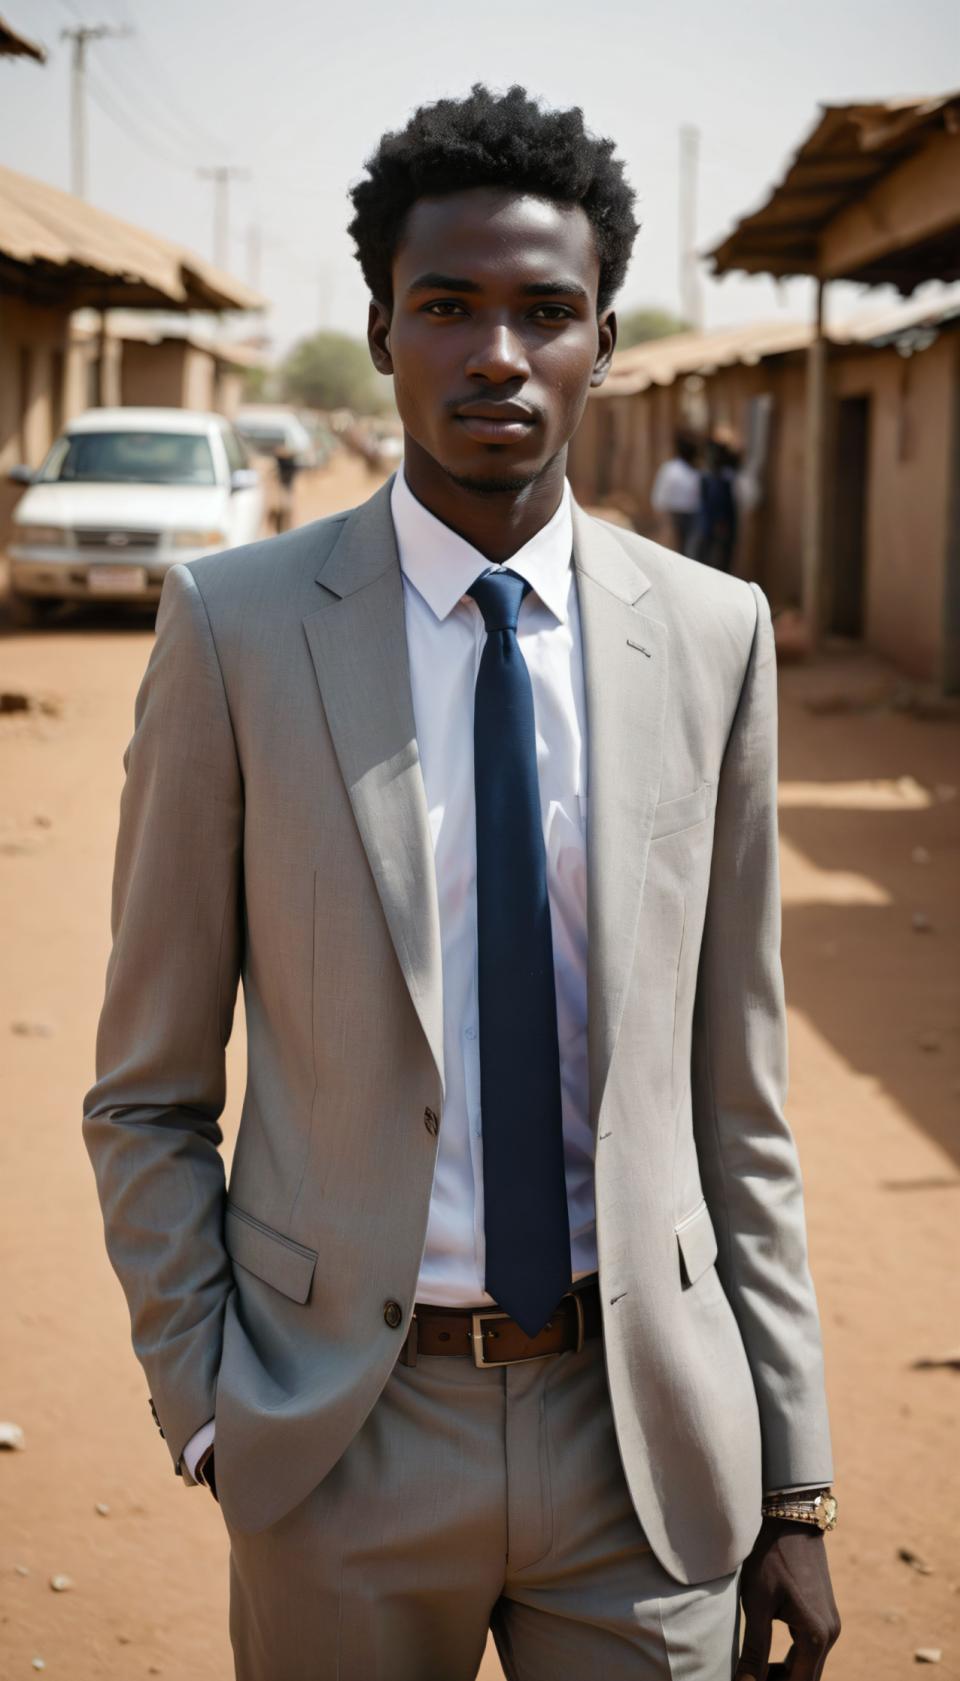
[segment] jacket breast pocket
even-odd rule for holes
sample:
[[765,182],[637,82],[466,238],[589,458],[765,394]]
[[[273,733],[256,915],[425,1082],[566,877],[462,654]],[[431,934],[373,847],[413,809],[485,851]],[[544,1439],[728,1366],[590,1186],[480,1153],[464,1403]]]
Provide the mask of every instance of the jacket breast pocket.
[[682,1284],[686,1287],[693,1285],[717,1259],[718,1246],[709,1210],[704,1200],[674,1227],[679,1250]]
[[309,1297],[317,1259],[317,1252],[295,1242],[229,1202],[225,1217],[224,1242],[232,1261],[296,1302],[305,1304]]
[[650,841],[657,840],[697,825],[708,817],[711,811],[715,785],[705,780],[696,789],[681,797],[659,802],[655,810]]

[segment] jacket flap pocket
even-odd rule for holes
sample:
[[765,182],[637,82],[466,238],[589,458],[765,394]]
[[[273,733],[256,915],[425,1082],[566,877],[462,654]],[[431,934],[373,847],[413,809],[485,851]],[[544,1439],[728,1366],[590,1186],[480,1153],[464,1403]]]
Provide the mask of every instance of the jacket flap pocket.
[[699,787],[688,794],[675,799],[660,802],[655,809],[651,838],[655,840],[693,826],[705,819],[709,814],[714,784],[706,780]]
[[716,1260],[718,1248],[710,1213],[704,1200],[698,1207],[675,1227],[681,1257],[683,1281],[686,1286],[692,1285]]
[[242,1210],[228,1204],[225,1219],[225,1246],[232,1260],[296,1302],[304,1303],[308,1300],[317,1259],[316,1252],[292,1241]]

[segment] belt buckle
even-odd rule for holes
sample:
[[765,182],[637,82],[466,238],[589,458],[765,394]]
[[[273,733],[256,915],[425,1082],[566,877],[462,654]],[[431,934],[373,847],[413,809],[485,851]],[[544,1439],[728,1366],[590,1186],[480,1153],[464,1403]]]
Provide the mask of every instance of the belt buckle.
[[481,1322],[485,1320],[503,1320],[511,1317],[507,1312],[494,1310],[476,1310],[471,1315],[471,1328],[468,1334],[471,1340],[471,1348],[475,1365],[479,1368],[487,1368],[503,1366],[514,1362],[507,1360],[486,1359],[484,1353],[484,1338]]
[[[521,1356],[506,1360],[489,1359],[485,1357],[485,1347],[482,1321],[510,1319],[510,1314],[495,1310],[477,1310],[471,1314],[471,1328],[469,1334],[474,1362],[478,1368],[491,1368],[548,1358],[550,1353]],[[576,1340],[573,1351],[578,1353],[582,1350],[585,1334],[585,1322],[583,1304],[577,1291],[570,1291],[561,1300],[571,1299],[574,1304],[576,1324]]]

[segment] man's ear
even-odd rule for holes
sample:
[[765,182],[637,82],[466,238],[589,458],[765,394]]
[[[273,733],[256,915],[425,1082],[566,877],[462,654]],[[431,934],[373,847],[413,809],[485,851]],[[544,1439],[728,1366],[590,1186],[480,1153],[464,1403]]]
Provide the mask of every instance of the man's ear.
[[615,311],[611,308],[598,319],[598,352],[589,384],[594,388],[603,384],[609,370],[617,339],[618,326]]
[[367,335],[369,351],[376,371],[384,375],[392,375],[394,370],[389,347],[389,335],[391,320],[390,311],[376,300],[372,298],[369,305]]

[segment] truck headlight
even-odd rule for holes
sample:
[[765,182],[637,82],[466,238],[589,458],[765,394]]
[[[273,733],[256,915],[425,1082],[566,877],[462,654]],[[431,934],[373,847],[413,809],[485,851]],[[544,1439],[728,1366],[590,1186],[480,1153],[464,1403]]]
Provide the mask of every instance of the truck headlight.
[[69,538],[64,528],[49,525],[17,523],[13,526],[12,539],[26,547],[57,547],[64,546]]
[[195,549],[222,547],[227,543],[227,534],[219,529],[194,530],[186,529],[171,531],[170,537],[174,547],[197,548]]

